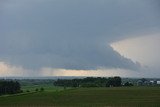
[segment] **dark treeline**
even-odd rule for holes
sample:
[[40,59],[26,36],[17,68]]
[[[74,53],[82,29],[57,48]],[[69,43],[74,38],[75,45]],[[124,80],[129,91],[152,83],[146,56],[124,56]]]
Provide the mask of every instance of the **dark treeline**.
[[109,77],[107,80],[106,87],[117,87],[121,86],[122,81],[120,77]]
[[122,82],[120,77],[111,77],[107,78],[101,77],[86,77],[88,78],[78,79],[59,79],[56,81],[54,83],[55,86],[59,86],[70,87],[117,87],[121,86],[121,82]]
[[0,95],[8,94],[12,94],[19,93],[21,88],[19,82],[15,81],[11,81],[10,79],[10,81],[6,80],[0,80]]

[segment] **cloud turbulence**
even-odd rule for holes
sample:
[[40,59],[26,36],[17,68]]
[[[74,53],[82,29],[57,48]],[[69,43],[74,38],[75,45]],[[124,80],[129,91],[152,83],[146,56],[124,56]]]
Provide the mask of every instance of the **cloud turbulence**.
[[[31,70],[30,74],[33,72],[37,72],[42,68],[64,69],[73,70],[85,70],[110,69],[112,68],[117,69],[126,69],[134,71],[139,71],[142,67],[139,61],[135,62],[130,59],[123,56],[113,49],[110,44],[114,42],[129,38],[133,38],[140,34],[151,33],[157,32],[160,27],[160,15],[158,10],[159,2],[158,0],[120,0],[74,0],[14,0],[1,0],[0,5],[0,61],[10,65],[23,67],[25,69]],[[25,72],[29,72],[28,70]]]

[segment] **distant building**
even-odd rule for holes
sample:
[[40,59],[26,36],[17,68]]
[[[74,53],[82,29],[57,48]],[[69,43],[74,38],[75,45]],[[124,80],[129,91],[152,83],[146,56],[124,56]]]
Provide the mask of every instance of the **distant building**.
[[151,81],[152,85],[157,85],[157,80],[151,80],[150,83]]
[[144,86],[153,85],[157,85],[157,80],[152,80],[150,81],[146,79],[141,79],[137,81],[137,86]]
[[160,85],[160,81],[157,81],[157,84]]

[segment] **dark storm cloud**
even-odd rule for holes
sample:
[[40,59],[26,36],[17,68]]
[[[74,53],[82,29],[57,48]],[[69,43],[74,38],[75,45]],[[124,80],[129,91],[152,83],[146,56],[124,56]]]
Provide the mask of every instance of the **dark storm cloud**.
[[152,32],[157,30],[160,26],[159,20],[160,16],[157,9],[155,9],[154,4],[150,5],[150,1],[144,1],[146,0],[138,1],[139,0],[131,1],[125,0],[119,1],[107,0],[67,0],[24,0],[20,1],[18,0],[13,1],[5,3],[1,9],[0,20],[1,25],[0,26],[0,58],[2,61],[6,61],[16,65],[21,65],[24,67],[34,69],[44,67],[48,67],[70,69],[95,69],[100,67],[113,68],[120,68],[136,70],[140,67],[139,64],[135,63],[128,59],[120,55],[116,52],[110,47],[110,43],[117,40],[132,37],[128,36],[141,32],[148,31]]

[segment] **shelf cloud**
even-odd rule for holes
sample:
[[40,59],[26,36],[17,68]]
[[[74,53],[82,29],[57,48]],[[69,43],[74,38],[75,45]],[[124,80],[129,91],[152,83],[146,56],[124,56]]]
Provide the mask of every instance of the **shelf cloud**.
[[87,71],[103,69],[123,69],[135,72],[141,71],[142,67],[141,62],[137,60],[136,63],[130,56],[129,58],[124,56],[119,52],[114,50],[111,44],[119,41],[131,38],[135,38],[140,37],[140,35],[154,34],[157,33],[160,27],[159,1],[157,0],[148,1],[144,0],[139,1],[137,0],[132,1],[128,0],[115,1],[111,0],[68,0],[69,1],[63,0],[20,0],[22,1],[16,0],[1,0],[0,5],[0,62],[4,63],[8,63],[14,66],[23,68],[25,72],[24,75],[29,75],[33,72],[36,74],[41,73],[43,68],[54,69],[58,69],[71,70],[73,73],[75,69],[78,71],[83,70]]

